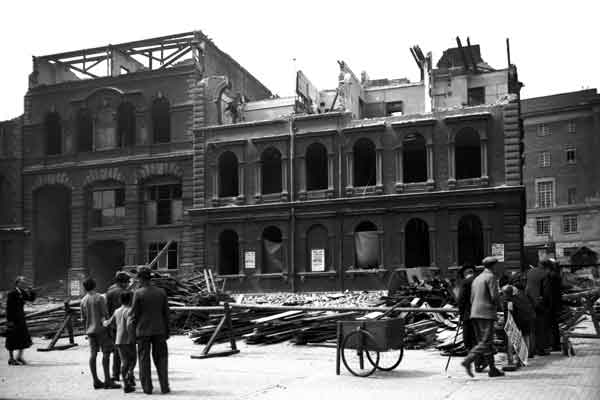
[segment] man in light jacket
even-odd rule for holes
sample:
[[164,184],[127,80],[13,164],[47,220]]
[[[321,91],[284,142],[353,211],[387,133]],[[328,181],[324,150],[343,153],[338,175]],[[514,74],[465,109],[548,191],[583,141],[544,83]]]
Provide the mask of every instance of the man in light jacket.
[[478,343],[472,348],[467,356],[462,363],[466,370],[469,376],[473,377],[472,366],[473,362],[477,359],[485,359],[489,367],[488,376],[493,377],[503,376],[505,374],[495,367],[494,358],[494,325],[497,318],[497,313],[499,301],[499,294],[498,283],[494,271],[497,260],[495,257],[487,257],[483,260],[484,270],[473,281],[471,289],[471,310],[470,317],[472,322],[475,327]]

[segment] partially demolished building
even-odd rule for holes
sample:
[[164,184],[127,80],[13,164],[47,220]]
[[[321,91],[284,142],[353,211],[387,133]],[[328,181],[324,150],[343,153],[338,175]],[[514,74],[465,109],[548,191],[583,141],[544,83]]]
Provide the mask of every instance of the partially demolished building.
[[465,262],[480,263],[485,254],[501,255],[506,268],[520,267],[525,217],[521,157],[520,86],[514,64],[497,70],[482,61],[478,44],[445,50],[437,65],[417,47],[410,49],[422,74],[418,83],[402,79],[370,79],[365,72],[358,77],[341,61],[337,89],[317,90],[302,72],[298,72],[296,97],[275,98],[267,88],[199,31],[34,58],[23,117],[6,125],[18,133],[23,152],[11,162],[19,172],[22,198],[14,202],[17,218],[2,223],[1,243],[18,240],[14,252],[23,272],[48,292],[79,295],[81,281],[89,273],[106,289],[118,267],[147,263],[161,253],[155,267],[173,273],[209,267],[225,280],[225,289],[251,291],[284,290],[331,290],[385,287],[393,271],[423,266],[444,273]]

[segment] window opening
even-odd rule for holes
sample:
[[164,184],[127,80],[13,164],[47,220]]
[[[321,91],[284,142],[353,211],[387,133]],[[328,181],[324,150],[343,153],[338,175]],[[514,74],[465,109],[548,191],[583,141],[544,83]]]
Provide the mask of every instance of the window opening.
[[464,179],[477,178],[481,177],[481,162],[480,139],[479,134],[474,129],[468,128],[462,130],[456,135],[455,142],[455,154],[456,176],[457,179]]
[[[153,266],[153,269],[177,269],[178,265],[178,246],[177,242],[172,242],[168,249],[161,256]],[[148,254],[147,263],[150,263],[166,245],[168,242],[154,242],[149,244],[148,249]]]
[[415,267],[430,266],[429,239],[429,231],[427,223],[421,219],[417,218],[412,218],[407,224],[405,230],[405,263],[406,267]]
[[239,195],[238,168],[238,161],[236,155],[230,151],[225,151],[219,158],[218,166],[219,180],[219,197],[231,197]]
[[537,208],[549,208],[553,207],[554,201],[554,181],[543,181],[541,182],[537,182]]
[[313,143],[307,148],[306,155],[306,170],[307,190],[320,190],[327,189],[328,185],[328,168],[327,151],[324,145],[317,143]]
[[551,220],[549,216],[545,216],[543,217],[536,217],[536,234],[541,236],[542,235],[550,235],[551,233]]
[[129,102],[122,102],[119,106],[117,111],[118,139],[121,146],[124,147],[135,145],[136,140],[135,136],[136,124],[136,113],[134,105]]
[[61,120],[60,115],[56,112],[51,112],[46,115],[44,122],[45,129],[46,135],[46,155],[51,155],[60,154],[62,151],[62,131]]
[[354,165],[354,186],[358,187],[365,186],[374,186],[376,183],[376,151],[374,143],[370,140],[362,137],[361,139],[357,140],[353,147]]
[[577,233],[578,229],[577,219],[577,215],[566,215],[564,216],[563,217],[563,233]]
[[181,184],[167,184],[150,186],[146,189],[146,223],[149,225],[159,225],[172,224],[181,220],[183,214],[182,199]]
[[170,105],[168,100],[164,97],[158,97],[153,101],[151,113],[152,114],[153,132],[154,143],[165,143],[171,141],[170,122]]
[[101,227],[119,225],[122,223],[125,215],[125,193],[123,188],[110,190],[96,190],[92,192],[91,223],[92,227]]
[[265,194],[278,193],[282,192],[282,177],[281,154],[277,149],[270,147],[263,152],[261,158],[262,166],[261,170],[262,178],[262,193]]
[[357,268],[376,268],[380,265],[379,234],[377,230],[377,226],[373,223],[369,221],[363,221],[356,227],[354,235],[355,247],[355,264]]
[[468,89],[468,104],[469,106],[473,106],[485,104],[485,87],[474,87]]
[[225,275],[234,275],[239,273],[239,241],[237,233],[232,230],[225,230],[219,235],[219,273]]
[[409,134],[403,139],[402,150],[403,154],[402,158],[403,166],[403,182],[408,183],[423,182],[427,180],[427,153],[425,140],[421,134]]
[[283,272],[283,261],[282,247],[283,243],[281,230],[274,226],[270,226],[265,228],[262,235],[263,252],[262,263],[262,273],[279,273]]
[[468,215],[461,218],[458,225],[458,261],[459,265],[463,265],[466,263],[470,263],[473,265],[480,265],[484,256],[484,249],[482,223],[478,217],[473,215]]

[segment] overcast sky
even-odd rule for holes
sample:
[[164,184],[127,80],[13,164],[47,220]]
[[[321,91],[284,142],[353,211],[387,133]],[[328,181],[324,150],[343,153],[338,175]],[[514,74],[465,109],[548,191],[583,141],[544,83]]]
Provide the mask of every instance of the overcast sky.
[[301,69],[319,89],[335,88],[338,70],[337,60],[345,60],[357,75],[366,69],[371,79],[407,77],[412,80],[419,80],[418,70],[409,51],[410,46],[418,44],[424,52],[432,51],[435,64],[445,48],[456,46],[455,37],[459,34],[465,43],[468,35],[472,44],[480,44],[483,59],[498,69],[507,65],[505,39],[510,38],[512,62],[517,65],[520,79],[525,85],[522,93],[525,98],[600,86],[599,2],[595,1],[446,1],[379,1],[375,0],[349,1],[249,1],[124,1],[104,0],[100,2],[70,1],[4,1],[1,8],[0,36],[2,43],[0,86],[0,120],[16,117],[23,112],[23,100],[32,66],[31,56],[106,45],[195,30],[200,30],[213,39],[217,46],[235,59],[274,92],[282,96],[294,94],[294,70]]

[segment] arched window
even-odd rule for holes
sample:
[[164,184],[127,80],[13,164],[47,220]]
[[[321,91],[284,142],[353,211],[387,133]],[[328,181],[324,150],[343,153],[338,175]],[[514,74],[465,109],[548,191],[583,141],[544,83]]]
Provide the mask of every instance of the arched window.
[[154,143],[163,143],[171,141],[170,124],[170,105],[168,100],[164,97],[158,97],[153,102],[151,112],[152,116],[153,134]]
[[427,153],[425,140],[422,135],[415,133],[406,136],[402,142],[403,181],[406,183],[425,182],[427,179]]
[[372,186],[376,185],[376,152],[374,143],[370,140],[365,138],[361,138],[354,143],[353,150],[353,161],[354,186],[360,187],[363,186]]
[[320,143],[313,143],[306,149],[306,186],[307,190],[318,190],[327,189],[328,185],[328,170],[327,149]]
[[429,237],[429,229],[427,223],[421,219],[417,218],[409,220],[405,228],[405,263],[406,267],[415,267],[430,266]]
[[354,235],[355,243],[355,260],[357,268],[377,268],[380,262],[379,257],[380,250],[379,249],[379,236],[376,225],[370,221],[363,221],[356,227]]
[[121,102],[117,110],[117,118],[118,136],[121,147],[125,147],[135,145],[136,140],[135,136],[136,130],[136,113],[134,105],[129,102]]
[[262,236],[263,251],[262,256],[262,273],[279,273],[283,272],[283,255],[282,242],[283,242],[281,230],[274,226],[270,226],[264,229]]
[[50,112],[46,114],[44,122],[46,141],[45,151],[46,155],[50,155],[59,154],[62,152],[62,133],[61,118],[58,112]]
[[281,153],[275,147],[269,147],[262,153],[261,158],[262,194],[278,193],[282,192],[282,176]]
[[307,259],[309,263],[309,270],[313,272],[321,272],[326,270],[328,266],[328,231],[323,225],[313,225],[307,232]]
[[220,155],[218,163],[219,183],[219,197],[231,197],[238,196],[239,192],[238,179],[238,161],[236,156],[232,151],[227,151]]
[[91,112],[87,107],[78,109],[76,120],[77,132],[77,148],[79,152],[89,152],[93,150],[93,120]]
[[224,230],[219,236],[219,251],[218,268],[219,274],[226,275],[234,275],[239,273],[239,241],[237,233],[232,230]]
[[458,227],[458,264],[463,266],[466,262],[475,265],[480,265],[484,256],[484,252],[483,233],[481,220],[476,215],[466,215],[459,220]]
[[464,128],[455,136],[455,155],[456,179],[460,179],[477,178],[481,177],[481,163],[480,138],[478,132],[471,128]]

